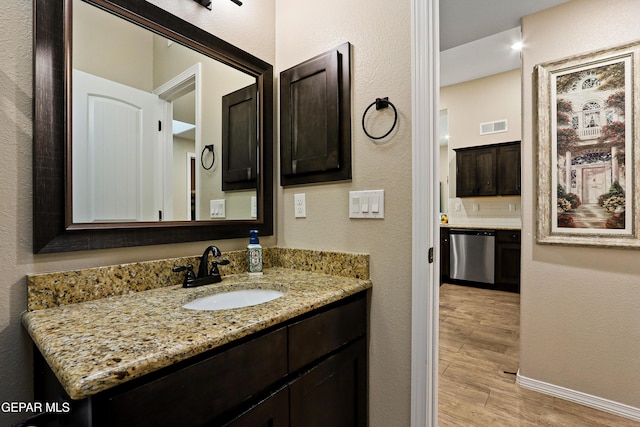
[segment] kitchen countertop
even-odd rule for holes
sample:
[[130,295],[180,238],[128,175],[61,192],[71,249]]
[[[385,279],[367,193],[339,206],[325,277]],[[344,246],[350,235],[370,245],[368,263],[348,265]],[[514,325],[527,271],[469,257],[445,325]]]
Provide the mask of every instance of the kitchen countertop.
[[[225,276],[222,283],[193,288],[183,288],[177,285],[27,312],[22,315],[22,322],[51,368],[72,399],[82,399],[138,377],[194,356],[372,287],[370,279],[352,278],[277,267],[265,269],[263,276],[252,276],[242,273]],[[220,311],[196,311],[182,308],[183,304],[197,298],[224,291],[248,288],[280,289],[286,293],[278,299],[260,305]]]
[[441,223],[440,226],[441,228],[460,229],[484,230],[521,230],[521,227],[517,226],[508,226],[502,225],[498,226],[480,225],[465,225],[457,224]]

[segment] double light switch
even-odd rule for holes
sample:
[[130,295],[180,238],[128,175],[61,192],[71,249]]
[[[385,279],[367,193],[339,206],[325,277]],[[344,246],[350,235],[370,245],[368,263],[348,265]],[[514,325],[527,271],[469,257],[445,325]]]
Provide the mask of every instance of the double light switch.
[[384,190],[370,190],[366,191],[349,191],[349,218],[355,218],[384,219]]

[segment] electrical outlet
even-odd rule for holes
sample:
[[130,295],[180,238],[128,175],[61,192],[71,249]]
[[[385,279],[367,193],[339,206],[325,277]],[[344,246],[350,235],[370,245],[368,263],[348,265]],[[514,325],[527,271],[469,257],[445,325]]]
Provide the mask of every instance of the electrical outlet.
[[295,194],[294,197],[295,217],[298,218],[306,218],[306,198],[305,193],[300,193],[302,194]]

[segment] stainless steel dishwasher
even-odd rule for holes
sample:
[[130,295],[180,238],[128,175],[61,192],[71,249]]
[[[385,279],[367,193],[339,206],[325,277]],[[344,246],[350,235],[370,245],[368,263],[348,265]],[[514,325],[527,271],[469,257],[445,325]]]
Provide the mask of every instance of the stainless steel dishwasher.
[[478,282],[490,284],[494,284],[495,280],[495,231],[464,229],[458,229],[452,228],[450,231],[450,278],[454,279]]

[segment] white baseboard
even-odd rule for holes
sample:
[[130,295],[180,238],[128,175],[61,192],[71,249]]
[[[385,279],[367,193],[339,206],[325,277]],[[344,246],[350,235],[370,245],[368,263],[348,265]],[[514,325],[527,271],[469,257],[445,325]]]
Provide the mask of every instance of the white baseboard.
[[640,422],[640,408],[634,407],[581,392],[522,376],[518,370],[516,377],[516,384],[520,387],[567,400],[586,406],[610,413],[636,421]]

